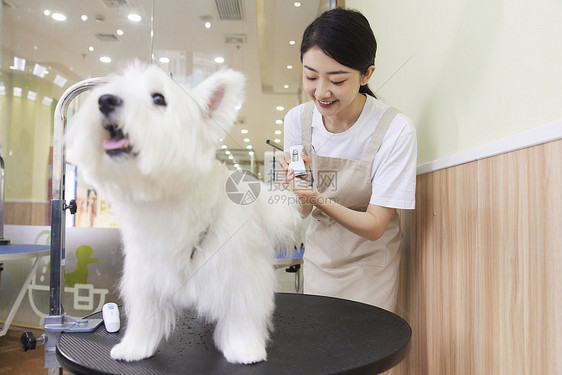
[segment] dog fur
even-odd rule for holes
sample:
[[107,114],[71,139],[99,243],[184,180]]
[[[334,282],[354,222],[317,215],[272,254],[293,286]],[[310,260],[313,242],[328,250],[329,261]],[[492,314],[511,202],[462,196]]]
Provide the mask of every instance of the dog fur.
[[[134,63],[118,76],[91,92],[69,124],[66,140],[69,152],[81,173],[109,203],[120,225],[124,249],[124,265],[120,288],[127,319],[127,326],[122,341],[111,349],[111,358],[128,361],[141,360],[154,354],[160,342],[172,333],[178,312],[186,308],[195,309],[202,319],[215,323],[214,343],[229,362],[248,364],[265,360],[273,310],[276,280],[272,263],[275,247],[295,245],[300,228],[300,214],[291,191],[271,190],[263,184],[257,201],[246,205],[234,204],[225,193],[225,183],[232,172],[216,160],[216,150],[235,120],[238,106],[242,102],[245,80],[242,74],[228,69],[217,72],[193,89],[182,87],[156,66]],[[271,199],[273,194],[283,195],[283,199]]]

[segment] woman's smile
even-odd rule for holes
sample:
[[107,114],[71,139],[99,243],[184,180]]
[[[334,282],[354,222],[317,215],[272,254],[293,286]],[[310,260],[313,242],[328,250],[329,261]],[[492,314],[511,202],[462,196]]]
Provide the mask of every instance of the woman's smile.
[[337,101],[337,100],[326,101],[324,100],[316,99],[317,103],[323,108],[327,109],[334,105]]

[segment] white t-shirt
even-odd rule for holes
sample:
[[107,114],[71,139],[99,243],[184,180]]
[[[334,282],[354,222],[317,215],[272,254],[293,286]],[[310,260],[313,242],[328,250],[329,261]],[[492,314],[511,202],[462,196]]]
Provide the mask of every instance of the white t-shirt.
[[[416,172],[417,156],[417,146],[416,131],[408,117],[399,113],[392,122],[373,161],[371,173],[372,191],[370,203],[374,205],[400,209],[414,209],[415,205]],[[360,160],[383,113],[390,106],[368,95],[361,114],[356,123],[343,133],[330,133],[324,126],[321,114],[314,106],[312,121],[312,145],[318,155],[323,156],[356,160]],[[293,108],[287,113],[284,122],[284,147],[287,152],[291,146],[302,144],[302,117],[304,104]]]

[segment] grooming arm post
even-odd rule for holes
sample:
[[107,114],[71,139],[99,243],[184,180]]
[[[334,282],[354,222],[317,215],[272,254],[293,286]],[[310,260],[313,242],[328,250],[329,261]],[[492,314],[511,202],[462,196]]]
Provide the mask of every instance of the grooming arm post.
[[65,315],[62,303],[62,297],[64,289],[64,261],[65,239],[65,211],[68,207],[65,201],[65,160],[64,135],[67,119],[67,110],[72,100],[82,93],[92,89],[96,86],[108,82],[108,78],[92,78],[74,84],[65,91],[58,102],[55,110],[53,144],[52,198],[51,203],[51,235],[49,316],[45,317],[45,333],[40,340],[45,344],[44,351],[44,367],[49,368],[60,367],[56,358],[56,346],[59,334],[65,331],[92,331],[103,321],[99,320],[90,322],[85,320],[76,321]]
[[4,188],[5,180],[5,166],[3,157],[0,152],[0,245],[7,245],[10,241],[3,238],[4,232],[4,212],[5,192]]

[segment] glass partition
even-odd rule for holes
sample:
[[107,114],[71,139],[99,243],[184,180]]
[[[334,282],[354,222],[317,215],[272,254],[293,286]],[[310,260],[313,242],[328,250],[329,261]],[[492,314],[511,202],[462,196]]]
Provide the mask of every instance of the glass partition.
[[[216,157],[232,169],[246,169],[262,177],[264,153],[270,150],[267,139],[282,145],[283,117],[289,109],[301,101],[301,74],[298,48],[302,32],[308,23],[329,6],[328,1],[206,0],[173,2],[161,0],[114,0],[37,2],[33,0],[3,0],[0,10],[0,152],[5,162],[5,223],[20,225],[50,225],[50,212],[54,109],[64,91],[73,84],[90,77],[103,77],[116,73],[135,59],[158,65],[180,84],[192,86],[197,85],[218,69],[230,68],[243,72],[247,78],[244,102],[234,127],[223,139]],[[113,227],[117,224],[108,214],[108,208],[103,199],[80,177],[80,171],[67,165],[67,200],[75,196],[79,204],[79,214],[66,220],[68,225]],[[78,109],[79,97],[69,108],[69,116]]]
[[[290,0],[202,0],[171,1],[159,0],[105,0],[71,1],[2,0],[0,11],[0,152],[5,162],[5,196],[4,211],[5,237],[17,243],[49,244],[51,215],[54,111],[64,92],[76,83],[92,77],[104,77],[118,72],[134,59],[156,64],[180,85],[195,86],[219,69],[232,68],[246,75],[246,94],[235,125],[222,141],[215,157],[232,169],[246,169],[263,178],[272,174],[264,171],[264,157],[269,171],[273,163],[271,142],[282,147],[283,135],[283,119],[287,111],[302,101],[299,43],[303,30],[320,12],[329,8],[329,1],[309,0],[298,2]],[[76,215],[66,214],[68,228],[66,232],[66,281],[63,291],[66,310],[73,316],[83,316],[98,310],[105,300],[119,301],[115,289],[121,263],[118,226],[105,199],[83,180],[79,168],[66,163],[65,199],[77,198],[78,211]],[[49,297],[49,258],[45,256],[27,291],[14,323],[40,327],[48,311]],[[3,265],[0,300],[12,302],[29,269],[29,260],[13,260]],[[67,114],[71,118],[87,92],[72,101]],[[0,316],[5,317],[10,306],[1,305]]]
[[5,224],[50,225],[50,209],[54,110],[59,99],[65,90],[75,83],[89,77],[105,76],[115,72],[128,61],[136,58],[150,62],[152,43],[152,24],[153,0],[136,0],[134,8],[126,1],[97,1],[79,2],[57,1],[47,3],[30,0],[6,0],[2,2],[0,24],[0,150],[5,162]]

